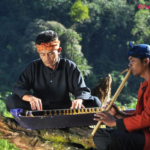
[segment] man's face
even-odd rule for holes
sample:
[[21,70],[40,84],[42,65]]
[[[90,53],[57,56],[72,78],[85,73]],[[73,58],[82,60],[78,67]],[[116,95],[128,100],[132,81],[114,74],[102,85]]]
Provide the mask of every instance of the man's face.
[[51,51],[47,50],[43,50],[39,52],[40,57],[45,65],[46,66],[52,68],[54,67],[52,66],[55,66],[58,61],[59,54],[58,50],[53,50]]
[[134,58],[136,57],[129,56],[129,65],[128,65],[132,71],[132,74],[135,76],[140,76],[144,73],[145,67],[144,63],[142,62],[141,61],[139,58]]

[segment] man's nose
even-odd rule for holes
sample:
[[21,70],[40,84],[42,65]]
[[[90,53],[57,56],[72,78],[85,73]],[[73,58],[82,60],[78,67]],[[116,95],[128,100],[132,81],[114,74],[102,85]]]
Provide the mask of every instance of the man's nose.
[[46,55],[47,60],[51,59],[50,58],[49,54]]
[[129,62],[128,66],[131,67],[131,63]]

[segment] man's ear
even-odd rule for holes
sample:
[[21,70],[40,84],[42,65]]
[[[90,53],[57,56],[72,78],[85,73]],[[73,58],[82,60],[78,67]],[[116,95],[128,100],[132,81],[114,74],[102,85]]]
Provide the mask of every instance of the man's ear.
[[144,64],[149,65],[150,60],[148,59],[150,58],[146,58],[142,61],[144,61]]
[[61,46],[60,48],[59,46],[58,53],[60,53],[62,49]]
[[149,64],[149,58],[147,58],[147,64]]

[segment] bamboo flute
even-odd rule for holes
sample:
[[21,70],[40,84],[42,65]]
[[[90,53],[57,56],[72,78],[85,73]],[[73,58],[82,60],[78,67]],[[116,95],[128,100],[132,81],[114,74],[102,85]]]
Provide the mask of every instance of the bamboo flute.
[[[129,69],[124,79],[117,90],[111,101],[109,105],[107,106],[106,111],[110,111],[109,110],[112,106],[115,101],[119,95],[125,84],[131,73],[131,69],[130,71]],[[99,127],[101,123],[101,121],[99,121],[95,127],[92,133],[91,132],[92,136],[94,136]],[[124,71],[123,72],[124,74]]]

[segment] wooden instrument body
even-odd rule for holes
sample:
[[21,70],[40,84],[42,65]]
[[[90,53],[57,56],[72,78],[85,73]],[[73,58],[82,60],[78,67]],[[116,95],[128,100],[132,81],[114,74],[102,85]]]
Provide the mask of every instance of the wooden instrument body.
[[[12,115],[19,124],[23,127],[34,130],[44,129],[53,128],[60,128],[73,127],[88,126],[92,125],[96,125],[97,122],[93,120],[95,112],[86,112],[88,113],[82,112],[81,113],[81,109],[79,114],[78,110],[76,110],[76,114],[70,113],[71,112],[64,114],[63,113],[64,110],[55,110],[55,113],[54,110],[34,111],[29,111],[30,114],[31,112],[33,116],[28,116],[22,115],[23,109],[17,108],[19,109],[11,109],[11,111],[10,111]],[[50,116],[50,111],[51,111],[51,115]],[[56,113],[58,114],[53,114]],[[67,113],[67,110],[66,111]]]
[[[11,109],[11,113],[12,115],[19,124],[23,127],[34,130],[48,129],[51,128],[61,128],[74,127],[87,126],[96,125],[97,123],[98,122],[93,120],[96,110],[99,111],[99,108],[95,108],[94,109],[95,111],[93,112],[92,113],[92,108],[90,112],[89,111],[85,112],[85,109],[75,110],[76,114],[74,114],[73,109],[70,114],[69,110],[70,112],[69,108],[68,111],[69,113],[67,115],[67,110],[65,110],[66,114],[64,114],[64,110],[52,110],[34,111],[29,111],[28,113],[32,114],[34,116],[28,116],[22,115],[22,113],[24,110],[20,108],[16,109]],[[135,110],[125,110],[125,112],[129,112],[131,113]],[[84,112],[80,111],[83,110],[84,110]],[[88,108],[87,110],[89,110]],[[51,115],[50,113],[51,111]]]

